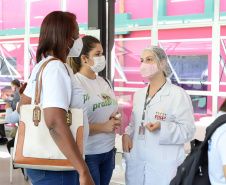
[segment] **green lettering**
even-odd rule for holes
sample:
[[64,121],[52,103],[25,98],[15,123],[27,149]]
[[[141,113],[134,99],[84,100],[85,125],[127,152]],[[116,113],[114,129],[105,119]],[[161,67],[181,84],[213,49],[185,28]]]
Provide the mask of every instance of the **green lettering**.
[[84,94],[83,96],[84,100],[84,105],[85,103],[88,99],[88,94]]
[[105,107],[105,102],[102,102],[101,105],[103,107]]
[[93,104],[93,110],[94,112],[97,107],[97,104]]

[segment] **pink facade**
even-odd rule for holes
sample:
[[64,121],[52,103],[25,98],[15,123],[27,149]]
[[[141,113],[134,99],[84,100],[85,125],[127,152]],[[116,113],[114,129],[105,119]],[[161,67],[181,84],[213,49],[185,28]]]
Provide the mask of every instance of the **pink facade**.
[[[131,13],[131,19],[137,19],[148,18],[152,18],[153,16],[153,0],[141,0],[143,1],[137,0],[129,0],[131,1],[124,0],[124,9],[121,9],[125,11],[121,13]],[[120,9],[120,0],[116,0],[115,8],[115,12],[116,14],[120,13]]]
[[221,0],[220,3],[220,12],[226,12],[226,1],[225,0]]
[[[203,56],[207,57],[207,69],[208,75],[206,81],[211,83],[212,62],[220,62],[218,61],[212,61],[212,41],[195,41],[180,42],[179,39],[212,39],[212,27],[201,27],[199,28],[169,29],[163,29],[158,31],[158,40],[169,56]],[[140,63],[140,57],[142,49],[150,45],[151,45],[151,33],[150,29],[145,31],[133,31],[126,35],[116,35],[115,38],[127,39],[140,38],[140,40],[133,40],[115,41],[115,53],[122,70],[128,82],[135,82],[133,83],[128,83],[115,81],[115,87],[141,88],[147,85],[143,83],[137,84],[141,82],[147,82],[147,79],[142,78],[139,71]],[[25,24],[25,0],[0,0],[0,30],[16,28],[24,28]],[[153,0],[116,0],[115,9],[115,14],[124,13],[131,13],[131,19],[138,19],[153,18]],[[205,14],[205,0],[167,0],[167,7],[165,12],[167,16],[174,16],[200,14]],[[61,0],[36,0],[31,2],[30,7],[31,11],[30,20],[30,27],[40,27],[44,17],[51,11],[61,10]],[[23,79],[24,71],[24,48],[23,39],[14,39],[12,40],[0,40],[0,44],[6,57],[9,58],[17,58],[16,69],[22,76],[21,80]],[[120,133],[123,133],[125,127],[130,121],[134,92],[126,92],[116,91],[115,93],[119,102],[119,110],[122,114],[124,121]],[[66,0],[66,10],[76,14],[78,23],[82,24],[88,22],[88,0]],[[196,122],[201,117],[208,116],[212,116],[212,97],[206,97],[206,104],[204,108],[201,101],[195,101],[196,97],[193,98],[194,107],[198,105],[197,112],[199,108],[206,111],[205,113],[195,113]],[[30,47],[33,52],[32,56],[35,60],[35,54],[38,42],[38,38],[30,38]],[[226,0],[220,0],[220,12],[226,12]],[[123,79],[117,68],[115,71],[115,79],[119,80]],[[226,36],[226,26],[221,26],[221,36]],[[206,88],[196,90],[211,91],[211,85],[207,85]],[[226,82],[226,75],[223,73],[221,77],[221,82]],[[226,59],[226,56],[221,45],[221,53],[224,60]],[[219,87],[221,92],[225,91],[225,85],[220,85]],[[219,97],[219,105],[221,104],[224,99],[225,98]],[[221,76],[222,68],[221,64],[219,70]],[[31,63],[30,72],[34,65]],[[12,41],[13,48],[8,41]],[[149,37],[146,39],[141,39],[144,37]],[[224,43],[226,44],[226,39],[224,39]],[[168,42],[164,42],[164,40],[169,40]],[[171,40],[178,40],[176,41],[169,41]]]
[[205,0],[191,0],[187,1],[173,0],[167,0],[167,16],[174,16],[183,15],[200,14],[205,13]]

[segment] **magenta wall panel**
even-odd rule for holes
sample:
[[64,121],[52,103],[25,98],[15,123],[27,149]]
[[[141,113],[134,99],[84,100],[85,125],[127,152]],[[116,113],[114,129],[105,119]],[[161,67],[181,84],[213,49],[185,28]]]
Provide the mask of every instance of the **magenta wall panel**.
[[167,16],[187,15],[194,14],[200,14],[205,13],[205,0],[167,0]]
[[76,14],[77,18],[77,22],[81,24],[82,23],[88,23],[88,0],[67,0],[67,11],[71,12],[75,14]]
[[226,0],[220,0],[220,12],[226,12]]

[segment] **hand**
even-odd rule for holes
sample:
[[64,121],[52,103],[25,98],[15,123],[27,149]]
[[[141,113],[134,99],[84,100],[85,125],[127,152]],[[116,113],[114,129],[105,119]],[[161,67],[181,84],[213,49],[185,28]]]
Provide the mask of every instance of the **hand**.
[[116,117],[115,116],[119,114],[119,112],[115,112],[117,113],[112,114],[110,118],[116,120],[120,121],[119,122],[119,123],[115,125],[116,129],[118,129],[121,125],[122,120],[122,116],[118,117],[120,118]]
[[6,110],[8,108],[12,108],[9,103],[6,102],[5,109]]
[[129,153],[130,152],[130,148],[131,150],[133,146],[132,145],[132,141],[129,135],[125,134],[122,139],[123,151]]
[[7,98],[6,94],[5,96],[4,94],[2,98],[3,100],[4,102]]
[[104,132],[107,133],[115,133],[115,131],[118,127],[116,126],[118,125],[120,121],[116,120],[112,119],[114,120],[110,120],[106,122],[105,122],[103,126],[104,126]]
[[93,180],[89,172],[85,173],[87,174],[80,175],[79,179],[80,185],[95,185]]
[[122,116],[118,117],[120,118],[116,117],[115,116],[119,114],[118,112],[116,113],[111,115],[111,116],[114,120],[118,120],[119,122],[119,123],[115,125],[117,129],[121,126],[122,120]]
[[113,114],[110,116],[110,119],[114,118],[117,114],[120,114],[117,112]]
[[154,124],[150,123],[146,124],[146,128],[151,132],[155,131],[156,130],[160,130],[161,126],[161,123],[159,122],[155,122]]

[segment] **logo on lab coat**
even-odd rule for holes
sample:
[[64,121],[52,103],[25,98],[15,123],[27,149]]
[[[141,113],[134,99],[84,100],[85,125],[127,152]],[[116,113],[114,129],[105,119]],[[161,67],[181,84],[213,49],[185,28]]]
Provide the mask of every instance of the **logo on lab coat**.
[[156,110],[155,119],[164,121],[166,119],[166,115],[167,115],[164,110],[165,109],[161,109],[157,111]]

